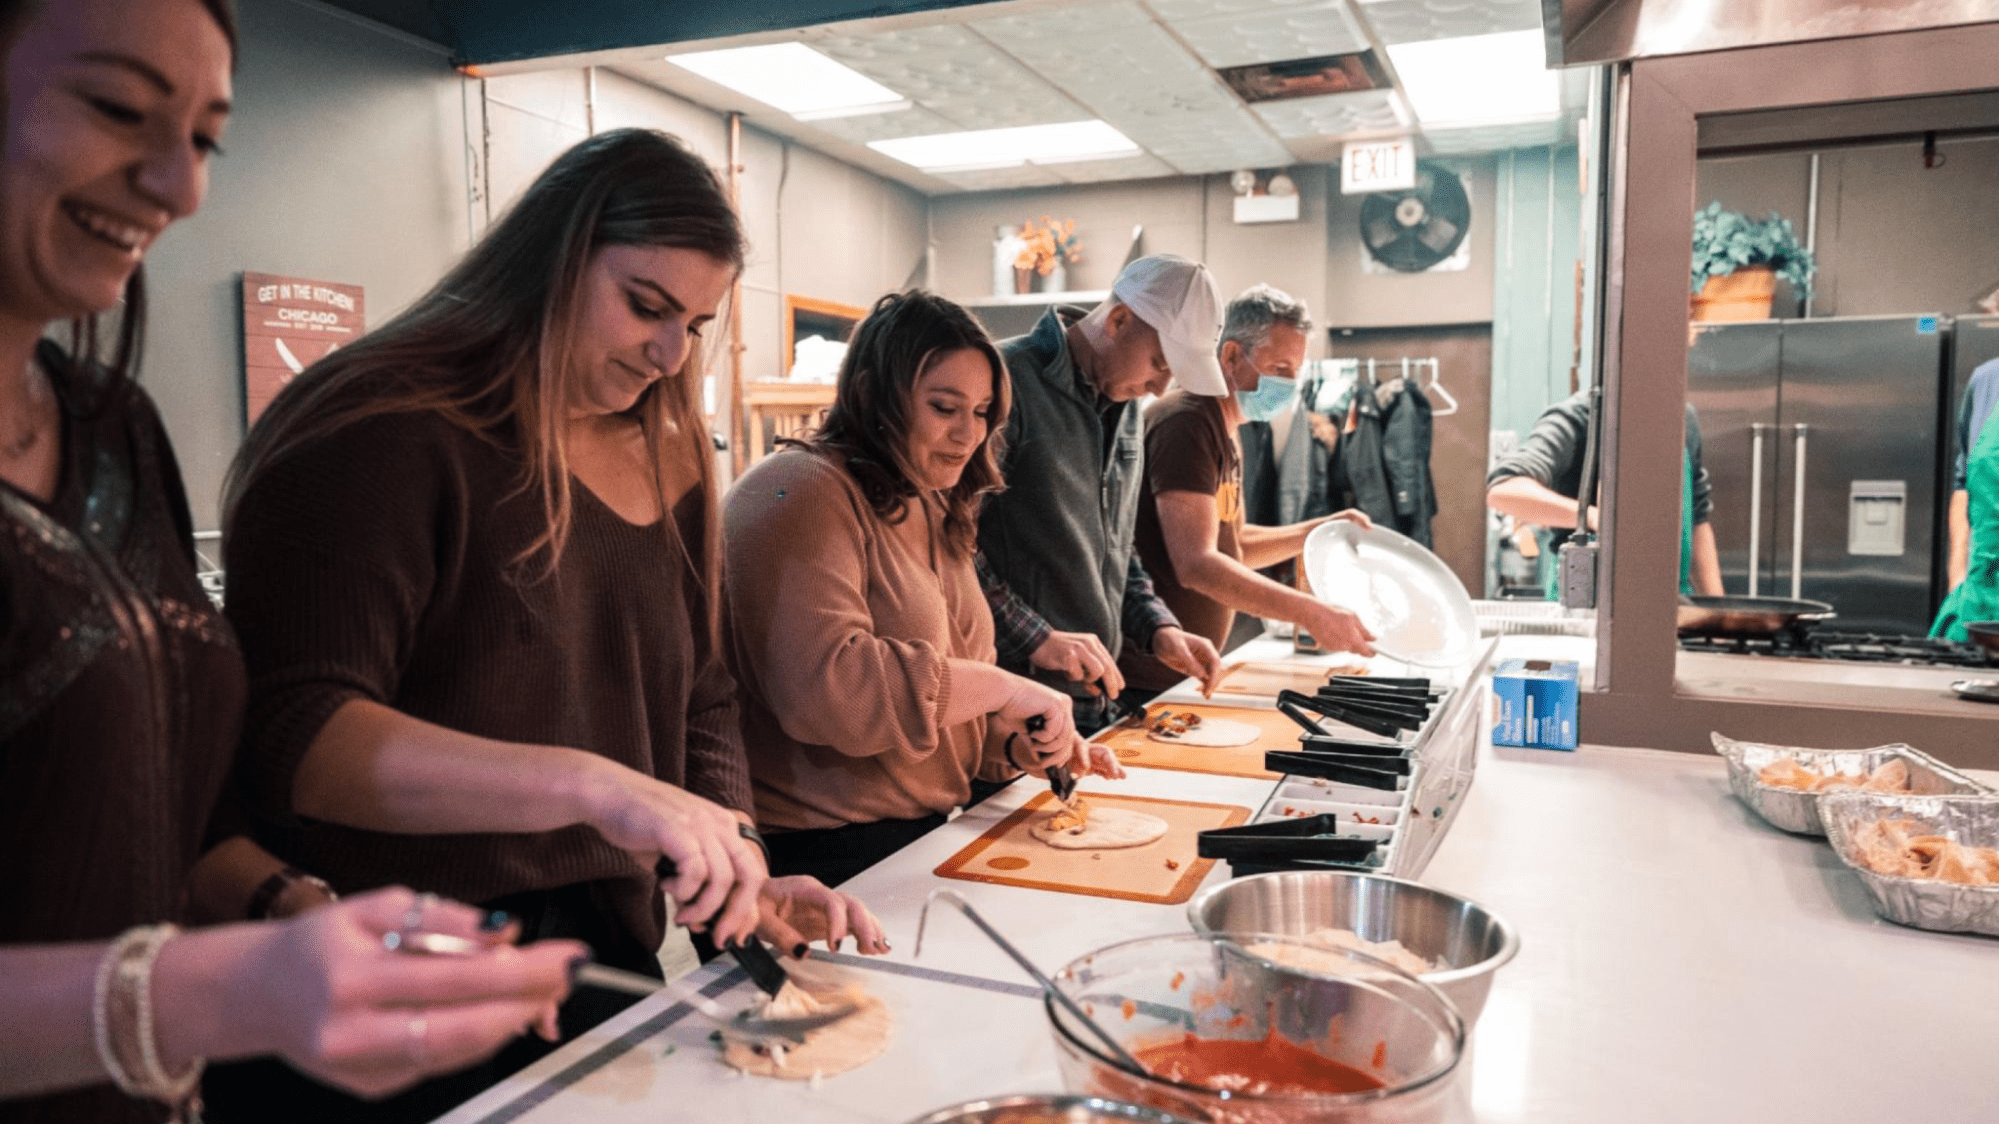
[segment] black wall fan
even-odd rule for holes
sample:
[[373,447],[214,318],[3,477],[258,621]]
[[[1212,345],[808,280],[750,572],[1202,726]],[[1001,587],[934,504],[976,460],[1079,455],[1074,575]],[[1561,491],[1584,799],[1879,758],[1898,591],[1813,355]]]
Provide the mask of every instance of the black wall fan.
[[1421,272],[1449,258],[1463,241],[1469,227],[1470,203],[1459,176],[1427,161],[1418,162],[1415,186],[1407,189],[1369,194],[1362,202],[1359,233],[1368,251],[1379,262],[1401,272]]

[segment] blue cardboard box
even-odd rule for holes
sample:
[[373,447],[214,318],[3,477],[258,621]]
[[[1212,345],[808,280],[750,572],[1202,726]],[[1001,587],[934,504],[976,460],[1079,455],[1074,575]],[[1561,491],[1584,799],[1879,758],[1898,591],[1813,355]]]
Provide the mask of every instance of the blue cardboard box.
[[1574,751],[1577,745],[1578,684],[1579,670],[1576,660],[1515,659],[1503,660],[1493,671],[1492,681],[1495,715],[1492,737],[1493,745]]

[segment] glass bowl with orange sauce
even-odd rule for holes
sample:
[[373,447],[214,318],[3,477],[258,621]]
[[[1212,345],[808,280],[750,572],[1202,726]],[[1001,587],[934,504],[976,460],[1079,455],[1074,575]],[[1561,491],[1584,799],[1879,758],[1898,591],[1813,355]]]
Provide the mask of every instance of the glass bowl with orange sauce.
[[1325,947],[1299,948],[1316,968],[1304,973],[1281,963],[1297,939],[1276,935],[1182,935],[1140,939],[1114,945],[1077,959],[1053,976],[1054,982],[1146,1069],[1140,1074],[1110,1053],[1090,1030],[1052,999],[1045,1002],[1065,1084],[1073,1091],[1150,1106],[1191,1120],[1241,1122],[1392,1122],[1461,1119],[1469,1112],[1458,1070],[1466,1035],[1464,1020],[1441,992],[1408,973],[1358,951],[1340,950],[1348,963],[1338,974],[1325,971]]

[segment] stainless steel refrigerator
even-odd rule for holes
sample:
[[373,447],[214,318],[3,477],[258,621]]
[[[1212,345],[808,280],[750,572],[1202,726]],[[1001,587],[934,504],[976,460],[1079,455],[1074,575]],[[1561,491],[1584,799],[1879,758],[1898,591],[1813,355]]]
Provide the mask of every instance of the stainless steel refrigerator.
[[1815,599],[1835,605],[1840,628],[1904,634],[1927,633],[1937,604],[1943,544],[1941,513],[1952,411],[1946,362],[1949,321],[1933,314],[1698,324],[1689,365],[1689,398],[1699,415],[1715,505],[1711,518],[1727,593]]

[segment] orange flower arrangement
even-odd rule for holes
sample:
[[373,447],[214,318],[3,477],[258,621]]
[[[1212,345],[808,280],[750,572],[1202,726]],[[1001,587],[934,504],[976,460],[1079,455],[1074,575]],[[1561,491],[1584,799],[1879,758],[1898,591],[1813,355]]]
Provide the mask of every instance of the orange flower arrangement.
[[1080,261],[1081,249],[1073,220],[1055,221],[1045,214],[1038,225],[1034,220],[1023,221],[1017,235],[1025,244],[1014,263],[1016,270],[1031,270],[1044,277],[1050,276],[1057,264],[1074,264]]

